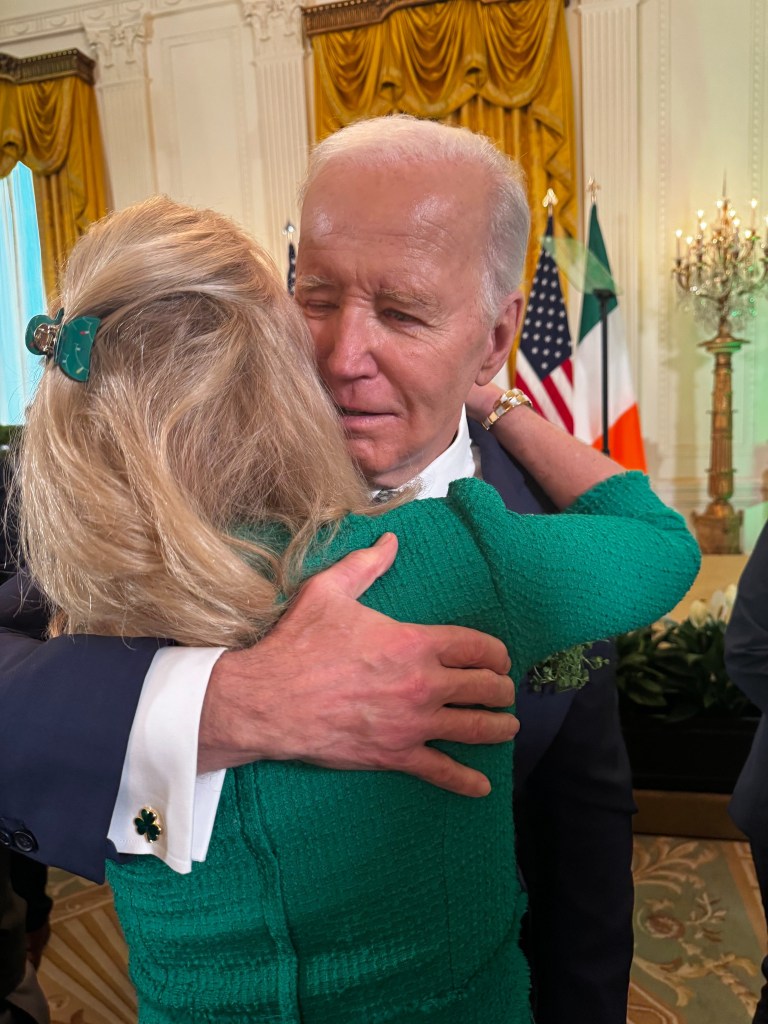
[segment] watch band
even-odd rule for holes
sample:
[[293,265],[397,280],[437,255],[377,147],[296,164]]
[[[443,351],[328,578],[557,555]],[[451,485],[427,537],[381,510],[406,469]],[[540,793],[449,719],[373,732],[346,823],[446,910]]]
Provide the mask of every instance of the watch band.
[[491,413],[481,422],[484,429],[488,430],[503,416],[512,409],[519,406],[526,405],[532,408],[532,401],[524,392],[517,388],[512,388],[501,395],[497,403]]

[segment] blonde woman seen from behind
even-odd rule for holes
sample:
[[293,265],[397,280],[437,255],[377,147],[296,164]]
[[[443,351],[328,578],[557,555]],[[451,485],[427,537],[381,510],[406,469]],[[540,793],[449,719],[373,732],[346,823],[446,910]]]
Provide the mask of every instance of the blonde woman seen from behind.
[[[605,459],[577,459],[575,498],[561,516],[523,516],[508,512],[494,490],[475,478],[455,481],[445,499],[410,500],[411,492],[375,508],[347,452],[335,410],[317,377],[307,331],[274,269],[254,241],[218,214],[157,198],[108,217],[77,244],[64,276],[60,317],[43,318],[32,340],[49,358],[25,431],[19,474],[23,538],[30,570],[53,606],[52,632],[161,636],[182,644],[244,646],[272,628],[301,580],[390,531],[398,536],[399,554],[391,570],[364,595],[369,606],[403,621],[464,625],[499,636],[510,652],[513,679],[551,653],[650,621],[677,601],[696,573],[698,552],[680,517],[657,500],[640,474],[625,474]],[[227,773],[208,858],[184,876],[149,857],[110,867],[109,877],[129,947],[142,1024],[256,1021],[355,1024],[363,1020],[428,1024],[523,1024],[530,1021],[527,967],[517,942],[525,902],[516,871],[512,819],[512,744],[467,746],[449,741],[438,748],[490,779],[490,795],[473,801],[395,772],[336,771],[295,761],[250,763]],[[579,442],[552,435],[552,455],[575,454]],[[90,363],[79,339],[91,333]],[[509,704],[510,689],[499,688],[498,705]],[[84,373],[69,379],[77,355]],[[144,828],[158,827],[148,810]]]
[[[52,631],[164,636],[182,643],[235,646],[251,644],[277,619],[277,594],[292,592],[291,560],[322,525],[368,504],[367,491],[350,463],[332,405],[318,386],[306,328],[264,251],[225,218],[211,211],[197,211],[158,197],[100,222],[77,244],[66,269],[60,301],[68,320],[87,314],[100,320],[88,382],[78,388],[62,372],[46,372],[29,413],[21,479],[25,556],[46,593],[59,610]],[[282,523],[294,539],[288,555],[277,558],[268,548],[232,536],[232,526],[240,521]],[[52,550],[50,523],[68,523]]]

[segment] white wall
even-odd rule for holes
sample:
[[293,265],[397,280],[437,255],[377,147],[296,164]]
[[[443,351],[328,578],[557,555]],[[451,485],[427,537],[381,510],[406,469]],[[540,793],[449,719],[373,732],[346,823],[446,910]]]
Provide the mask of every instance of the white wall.
[[60,0],[3,0],[0,16],[0,49],[19,57],[76,46],[97,59],[99,100],[114,204],[118,208],[158,191],[191,203],[216,207],[234,217],[258,236],[282,264],[287,247],[281,231],[287,219],[296,220],[295,187],[306,163],[307,123],[299,13],[295,4],[282,0],[127,0],[115,3],[75,2]]
[[[691,231],[696,209],[704,208],[711,219],[726,170],[730,199],[744,212],[753,196],[761,201],[762,214],[768,213],[768,20],[765,0],[581,0],[568,16],[581,22],[578,74],[582,83],[583,169],[603,184],[598,201],[604,234],[617,278],[626,291],[623,299],[651,475],[660,492],[684,511],[705,506],[712,358],[696,346],[708,336],[677,304],[671,276],[676,227]],[[748,508],[765,499],[762,476],[768,477],[768,312],[763,305],[760,317],[739,333],[752,343],[734,357],[734,464],[737,469],[735,506]],[[760,518],[748,517],[744,540],[751,546]]]
[[[614,272],[624,291],[622,299],[652,477],[663,494],[685,512],[705,505],[711,359],[695,346],[705,336],[676,305],[670,274],[675,228],[688,226],[697,207],[712,208],[727,169],[729,197],[743,209],[754,194],[768,213],[768,16],[765,0],[572,0],[567,15],[575,77],[583,177],[597,177],[601,222]],[[115,205],[121,206],[156,191],[228,212],[261,238],[282,266],[287,248],[281,230],[287,218],[297,220],[294,193],[306,159],[307,122],[304,55],[295,0],[123,0],[111,3],[64,0],[4,0],[0,9],[0,50],[22,56],[75,46],[97,58],[104,134]],[[768,317],[767,313],[747,331],[752,343],[734,358],[734,461],[738,471],[735,502],[740,508],[760,501],[764,473],[768,474]]]

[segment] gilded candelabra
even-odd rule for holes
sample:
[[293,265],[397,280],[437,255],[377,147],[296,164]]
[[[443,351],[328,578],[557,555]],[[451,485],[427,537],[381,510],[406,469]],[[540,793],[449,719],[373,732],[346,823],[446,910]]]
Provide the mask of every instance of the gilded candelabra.
[[717,332],[715,337],[700,345],[714,356],[708,491],[710,500],[704,513],[692,515],[701,552],[723,554],[741,552],[740,533],[743,513],[734,510],[729,500],[733,496],[732,432],[732,355],[748,342],[732,336],[731,324],[756,313],[756,297],[768,284],[768,220],[766,216],[766,237],[761,239],[757,226],[757,201],[752,199],[750,225],[744,227],[726,195],[724,186],[714,222],[708,226],[702,210],[697,211],[697,233],[682,240],[682,230],[676,231],[677,249],[673,272],[679,295],[692,310],[696,319]]

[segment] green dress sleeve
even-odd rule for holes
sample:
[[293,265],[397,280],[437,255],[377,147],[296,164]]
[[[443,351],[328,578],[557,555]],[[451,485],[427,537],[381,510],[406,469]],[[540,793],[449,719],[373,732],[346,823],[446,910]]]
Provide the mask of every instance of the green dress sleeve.
[[469,530],[489,566],[494,587],[512,640],[513,670],[518,676],[543,658],[577,644],[609,637],[652,622],[668,611],[682,598],[695,578],[700,562],[699,550],[682,517],[655,497],[643,473],[617,474],[589,490],[560,515],[520,515],[507,510],[498,494],[482,482],[469,479],[452,483],[447,501]]

